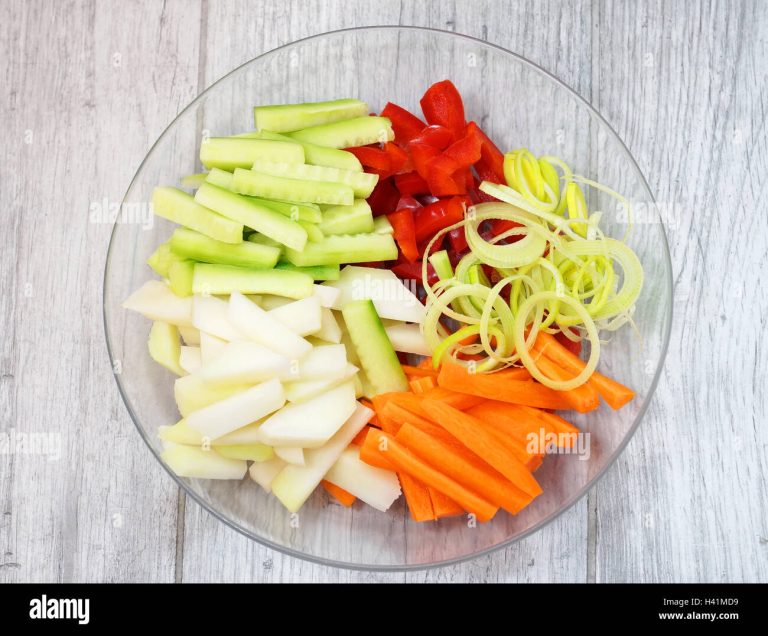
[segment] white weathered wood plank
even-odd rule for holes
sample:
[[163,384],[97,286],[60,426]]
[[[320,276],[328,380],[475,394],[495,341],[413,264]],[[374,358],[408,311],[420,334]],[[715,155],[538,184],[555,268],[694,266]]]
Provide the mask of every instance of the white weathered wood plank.
[[[271,48],[315,33],[367,24],[407,24],[454,30],[505,46],[541,64],[583,93],[590,89],[589,44],[562,33],[589,33],[589,2],[568,3],[554,2],[533,5],[521,2],[448,2],[438,3],[365,1],[352,4],[336,2],[248,3],[210,3],[207,18],[207,34],[205,84],[211,83],[236,66]],[[586,499],[556,521],[532,537],[506,550],[470,563],[407,575],[352,572],[319,566],[286,556],[244,539],[214,519],[193,502],[188,501],[186,506],[183,581],[402,581],[439,580],[462,581],[586,581]],[[216,46],[227,38],[229,47]]]
[[596,52],[595,105],[617,129],[637,159],[665,211],[675,279],[674,322],[667,362],[652,406],[635,439],[597,488],[597,581],[764,581],[768,578],[768,511],[766,488],[768,437],[765,386],[768,357],[765,347],[768,228],[763,203],[768,192],[766,109],[768,105],[768,80],[766,76],[768,7],[760,2],[692,3],[683,10],[664,2],[641,3],[630,11],[616,2],[599,3],[599,48]]
[[176,113],[197,91],[199,6],[194,2],[136,3],[44,2],[2,3],[0,55],[4,86],[2,107],[5,139],[2,149],[2,267],[3,291],[0,295],[2,429],[54,435],[60,456],[55,462],[38,455],[19,453],[0,456],[0,551],[0,581],[173,581],[175,568],[177,489],[140,440],[118,395],[104,345],[101,303],[102,277],[110,224],[89,222],[91,205],[120,201],[130,179],[151,144]]

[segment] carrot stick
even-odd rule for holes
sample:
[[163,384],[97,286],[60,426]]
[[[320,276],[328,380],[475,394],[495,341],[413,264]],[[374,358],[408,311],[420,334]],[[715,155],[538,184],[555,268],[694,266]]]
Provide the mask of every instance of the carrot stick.
[[433,367],[433,361],[431,356],[423,359],[418,362],[417,368],[422,369],[426,369],[431,371],[436,374],[436,372]]
[[412,424],[405,423],[395,438],[412,452],[440,470],[470,490],[477,493],[482,497],[513,514],[519,513],[533,498],[519,489],[474,453],[459,443],[453,438],[456,445],[418,428]]
[[360,430],[350,443],[352,445],[361,446],[364,442],[371,426],[366,425]]
[[517,379],[528,373],[525,369],[510,369],[491,374],[475,373],[469,373],[466,368],[454,363],[443,363],[438,378],[439,386],[460,392],[517,404],[524,404],[540,408],[563,409],[571,408],[569,402],[558,392],[531,380]]
[[422,377],[410,379],[409,384],[413,393],[417,394],[421,394],[437,386],[436,379],[430,375]]
[[436,519],[457,516],[464,514],[465,512],[462,507],[450,498],[441,492],[433,488],[429,487],[428,489]]
[[393,437],[383,432],[374,434],[379,440],[386,439],[386,450],[382,451],[390,462],[397,467],[398,471],[412,476],[427,485],[438,490],[455,501],[466,510],[475,514],[478,520],[483,521],[491,520],[499,508],[486,500],[428,464],[408,450]]
[[[587,382],[573,389],[559,392],[570,404],[572,409],[582,413],[591,411],[599,407],[599,399],[598,392],[591,386]],[[565,370],[556,363],[551,360],[538,350],[534,348],[534,355],[537,365],[541,372],[552,380],[563,381],[573,378],[575,375]]]
[[545,430],[554,433],[557,439],[556,445],[560,448],[571,448],[576,439],[576,435],[580,433],[580,429],[558,415],[544,410],[521,406],[523,410],[539,420],[543,425]]
[[534,497],[542,493],[541,487],[525,465],[505,449],[500,447],[496,439],[485,430],[479,420],[463,412],[446,405],[438,401],[425,399],[424,408],[430,419],[445,429],[508,479],[521,490]]
[[[435,520],[435,516],[429,492],[426,486],[417,479],[406,473],[398,471],[398,476],[412,519],[417,522]],[[360,450],[360,459],[370,465],[392,471],[398,470],[388,459],[380,449],[379,435],[380,431],[371,427]]]
[[441,401],[460,410],[465,410],[477,404],[484,402],[485,398],[449,390],[443,387],[437,386],[421,395],[427,397],[431,399],[436,399]]
[[405,423],[416,423],[425,422],[429,425],[434,426],[431,421],[401,405],[394,401],[390,401],[384,408],[385,416],[394,423],[393,428],[396,429],[394,435],[400,427]]
[[382,430],[389,432],[396,433],[396,424],[387,419],[383,412],[384,407],[394,393],[385,393],[373,397],[372,400],[373,405],[376,415],[376,419]]
[[356,500],[356,497],[347,491],[332,483],[326,480],[322,480],[321,484],[330,495],[345,507],[351,507]]
[[431,368],[431,364],[429,368],[420,366],[416,367],[408,365],[401,365],[402,368],[406,376],[421,377],[437,377],[437,371]]
[[561,448],[570,448],[575,440],[574,436],[579,430],[559,416],[537,408],[490,400],[465,411],[470,415],[499,429],[507,432],[511,437],[527,447],[530,440],[536,440],[538,444],[542,438],[555,438],[557,446]]
[[[548,358],[559,365],[564,369],[574,374],[581,373],[586,363],[567,349],[550,334],[539,332],[535,346]],[[634,398],[635,392],[616,381],[595,371],[587,381],[611,407],[616,411]]]

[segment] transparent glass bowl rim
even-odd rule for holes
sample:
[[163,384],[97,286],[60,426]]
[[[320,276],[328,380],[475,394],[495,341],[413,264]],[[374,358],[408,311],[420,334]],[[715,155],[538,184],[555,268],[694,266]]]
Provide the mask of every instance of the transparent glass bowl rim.
[[[153,455],[180,488],[209,514],[244,536],[270,548],[293,557],[322,565],[361,571],[414,571],[443,567],[482,557],[507,547],[533,534],[559,517],[585,496],[614,464],[634,435],[646,412],[655,393],[667,353],[672,324],[672,303],[668,302],[666,313],[666,326],[658,365],[644,403],[628,432],[601,469],[591,477],[581,490],[564,503],[555,511],[519,535],[479,551],[432,563],[406,564],[358,564],[321,558],[292,549],[255,534],[218,511],[199,497],[187,484],[165,465],[142,427],[122,385],[121,375],[113,373],[122,399],[138,432]],[[289,42],[252,58],[221,77],[194,98],[167,126],[146,154],[134,175],[123,199],[124,203],[145,163],[160,142],[181,117],[221,83],[234,76],[262,58],[301,43],[348,33],[358,33],[374,31],[405,31],[429,33],[462,39],[507,55],[557,85],[588,110],[613,137],[638,175],[650,203],[655,206],[655,199],[644,175],[626,145],[613,128],[589,102],[551,73],[522,56],[495,44],[464,34],[426,27],[394,25],[379,25],[348,28],[325,32]],[[111,233],[106,258],[102,292],[102,303],[105,338],[111,366],[115,369],[105,303],[110,259],[117,228],[116,222]],[[671,260],[666,232],[662,232],[664,252],[671,290]]]

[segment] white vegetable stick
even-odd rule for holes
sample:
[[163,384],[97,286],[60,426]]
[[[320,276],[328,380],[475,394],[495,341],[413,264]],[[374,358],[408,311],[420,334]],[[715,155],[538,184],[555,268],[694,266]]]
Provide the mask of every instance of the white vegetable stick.
[[124,301],[122,306],[127,309],[135,311],[152,320],[166,322],[174,325],[188,327],[192,327],[192,297],[178,297],[171,291],[170,287],[161,281],[155,280],[149,280]]
[[198,374],[191,374],[177,379],[174,384],[174,397],[180,413],[184,417],[211,404],[218,402],[251,387],[248,385],[213,386],[203,381]]
[[305,466],[287,465],[283,469],[271,483],[272,491],[289,511],[294,512],[298,511],[355,436],[365,425],[373,415],[373,411],[362,405],[358,405],[354,412],[334,436],[325,445],[320,448],[305,451]]
[[265,310],[268,311],[295,302],[290,298],[269,294],[261,295],[261,300],[257,304]]
[[298,375],[297,380],[305,380],[322,379],[333,380],[344,376],[347,368],[346,348],[341,344],[329,344],[314,347],[298,364]]
[[275,455],[286,463],[303,466],[305,463],[304,449],[297,446],[280,446],[274,448]]
[[359,447],[350,446],[342,454],[326,475],[325,479],[349,492],[372,507],[385,512],[401,494],[401,487],[397,476],[394,472],[369,465],[359,459]]
[[254,383],[261,382],[274,378],[291,377],[291,360],[261,345],[248,341],[228,342],[213,360],[207,361],[202,367],[199,374],[204,381],[217,385],[226,384]]
[[317,297],[322,307],[329,308],[333,308],[338,301],[341,291],[333,287],[330,287],[326,284],[314,284],[315,292],[315,297]]
[[267,492],[271,492],[271,484],[274,479],[285,466],[287,463],[278,457],[272,459],[264,462],[256,462],[252,464],[249,470],[251,479],[261,486]]
[[293,360],[297,360],[308,354],[312,348],[310,343],[273,318],[265,311],[250,301],[239,292],[233,292],[230,298],[228,315],[231,323],[249,339],[265,346]]
[[244,339],[244,335],[233,326],[228,317],[228,302],[213,296],[195,295],[192,301],[192,322],[201,332],[205,332],[227,341],[240,340]]
[[201,356],[201,351],[199,346],[181,346],[180,350],[179,365],[183,369],[189,374],[197,372],[200,368],[202,363]]
[[321,326],[319,330],[313,334],[315,338],[328,342],[337,344],[341,342],[342,336],[342,331],[331,309],[321,307]]
[[248,466],[246,461],[226,458],[219,455],[213,450],[205,450],[192,446],[176,445],[160,454],[163,460],[175,474],[184,477],[207,479],[241,479],[245,476]]
[[284,391],[278,379],[272,379],[221,401],[189,414],[187,418],[187,425],[213,440],[253,422],[282,407],[285,402]]
[[316,296],[312,296],[306,298],[294,301],[276,308],[272,309],[267,312],[270,317],[283,324],[295,333],[301,336],[309,335],[319,331],[322,325],[322,319],[321,308],[319,300]]
[[399,324],[385,327],[385,330],[395,351],[427,356],[431,355],[429,348],[418,324]]
[[302,403],[288,405],[265,420],[262,425],[260,431],[264,438],[265,443],[275,446],[298,446],[304,448],[316,448],[321,446],[331,438],[355,410],[357,404],[353,381],[346,381],[341,385]]
[[329,390],[334,387],[356,376],[358,372],[358,368],[351,364],[347,363],[343,377],[333,379],[301,380],[293,382],[285,382],[284,387],[286,398],[289,402],[296,403],[303,402]]
[[182,339],[185,345],[192,346],[200,346],[200,331],[194,327],[189,327],[183,326],[178,328]]
[[200,343],[202,364],[206,364],[215,358],[225,347],[228,341],[208,333],[204,332],[200,332]]
[[398,320],[407,322],[422,323],[426,315],[426,308],[412,292],[389,270],[347,265],[341,272],[338,281],[325,282],[323,286],[337,289],[340,293],[332,308],[341,309],[350,301],[368,299],[372,300],[380,318]]

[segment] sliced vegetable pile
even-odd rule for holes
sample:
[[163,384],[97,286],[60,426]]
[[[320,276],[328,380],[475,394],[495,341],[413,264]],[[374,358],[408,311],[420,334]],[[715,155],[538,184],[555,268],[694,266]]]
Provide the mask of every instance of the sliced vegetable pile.
[[[145,282],[123,305],[151,319],[149,355],[177,376],[173,393],[182,419],[159,430],[165,463],[179,476],[206,479],[242,479],[246,474],[295,513],[320,484],[337,502],[349,507],[358,499],[384,512],[403,492],[413,520],[422,521],[469,513],[484,522],[501,509],[516,515],[543,491],[533,475],[547,452],[573,446],[578,430],[553,410],[592,411],[602,399],[616,410],[635,397],[630,389],[597,372],[601,330],[615,330],[628,321],[642,286],[642,267],[630,248],[600,231],[600,212],[590,214],[581,184],[621,196],[576,174],[561,160],[519,149],[504,155],[474,121],[467,122],[460,93],[448,80],[431,85],[420,102],[425,121],[392,102],[378,116],[370,115],[368,105],[356,99],[255,107],[256,132],[204,140],[199,153],[206,172],[183,178],[181,188],[157,187],[153,195],[153,212],[180,225],[147,262],[162,279]],[[583,339],[590,345],[586,361],[580,356]],[[545,438],[552,443],[537,448],[531,441]]]

